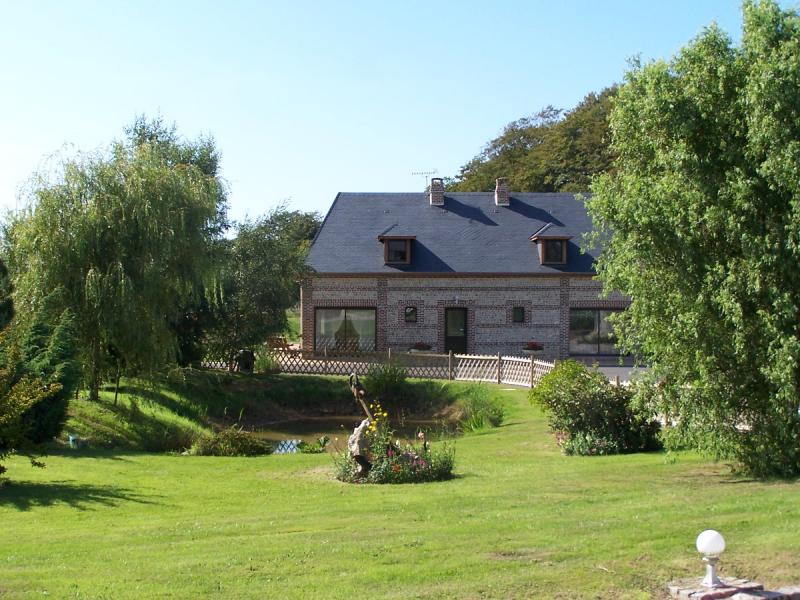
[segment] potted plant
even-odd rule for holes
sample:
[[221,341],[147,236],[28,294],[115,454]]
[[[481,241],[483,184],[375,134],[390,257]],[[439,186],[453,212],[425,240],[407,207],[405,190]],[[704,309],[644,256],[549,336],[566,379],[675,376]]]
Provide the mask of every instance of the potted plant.
[[532,340],[527,342],[523,350],[524,353],[534,356],[538,356],[544,348],[542,344],[534,340]]
[[431,345],[421,341],[415,343],[409,348],[409,352],[422,352],[431,350]]

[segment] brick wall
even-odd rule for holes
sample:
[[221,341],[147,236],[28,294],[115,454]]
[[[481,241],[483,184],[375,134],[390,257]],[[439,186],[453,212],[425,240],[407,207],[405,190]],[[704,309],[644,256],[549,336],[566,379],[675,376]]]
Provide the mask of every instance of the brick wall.
[[[405,350],[417,342],[428,343],[434,351],[443,352],[445,341],[444,308],[463,307],[468,308],[467,344],[469,353],[519,355],[526,342],[535,339],[544,345],[544,358],[562,358],[568,355],[569,307],[621,308],[627,305],[627,300],[618,296],[600,300],[601,284],[588,276],[527,276],[452,277],[316,276],[306,281],[302,289],[302,333],[304,349],[314,349],[314,309],[329,307],[375,307],[377,319],[377,350]],[[417,322],[406,324],[404,315],[406,306],[417,307]],[[524,323],[513,323],[513,307],[524,307]]]

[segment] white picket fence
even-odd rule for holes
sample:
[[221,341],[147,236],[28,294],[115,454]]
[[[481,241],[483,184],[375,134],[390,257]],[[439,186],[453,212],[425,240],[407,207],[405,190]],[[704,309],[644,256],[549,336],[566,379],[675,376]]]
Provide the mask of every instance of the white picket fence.
[[[492,355],[446,354],[403,352],[377,352],[346,355],[315,355],[292,350],[274,350],[269,353],[283,373],[336,375],[365,374],[373,367],[390,363],[404,368],[408,376],[418,378],[442,379],[496,383],[529,387],[536,385],[542,377],[554,368],[555,363],[540,360],[529,357]],[[228,364],[223,361],[205,361],[202,366],[207,368],[228,369]]]

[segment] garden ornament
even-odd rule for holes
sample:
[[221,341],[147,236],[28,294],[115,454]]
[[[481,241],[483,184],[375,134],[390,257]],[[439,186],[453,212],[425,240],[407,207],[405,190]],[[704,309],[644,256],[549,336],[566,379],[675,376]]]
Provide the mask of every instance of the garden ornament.
[[722,535],[718,532],[714,530],[705,530],[699,534],[696,540],[696,548],[703,556],[703,560],[706,564],[706,574],[701,583],[704,587],[713,588],[723,585],[716,572],[716,565],[719,559],[719,555],[725,550],[725,541]]
[[367,417],[354,429],[353,433],[348,439],[348,451],[359,467],[358,476],[366,476],[372,466],[372,464],[367,457],[368,443],[366,439],[366,433],[373,419],[373,417],[366,402],[366,391],[360,382],[357,373],[352,373],[349,378],[350,387],[354,397],[361,406]]

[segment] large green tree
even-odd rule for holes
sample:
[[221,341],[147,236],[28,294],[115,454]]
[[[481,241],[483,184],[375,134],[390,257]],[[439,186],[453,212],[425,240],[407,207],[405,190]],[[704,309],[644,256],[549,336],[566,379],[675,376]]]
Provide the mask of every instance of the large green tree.
[[452,191],[489,191],[494,189],[496,177],[507,177],[511,190],[528,192],[579,192],[588,190],[592,177],[610,170],[613,165],[613,153],[610,148],[610,135],[608,124],[612,98],[616,93],[616,87],[609,87],[598,94],[590,93],[574,108],[568,111],[547,107],[535,115],[517,120],[506,126],[502,134],[487,144],[481,153],[462,167],[459,174],[447,185]]
[[617,171],[596,181],[588,207],[606,247],[599,260],[599,274],[608,287],[632,296],[632,307],[617,319],[622,344],[646,358],[660,382],[655,407],[676,424],[666,442],[676,445],[687,442],[721,457],[733,457],[755,474],[791,476],[800,473],[800,19],[795,11],[784,11],[771,1],[744,3],[744,31],[740,46],[713,25],[670,60],[632,66],[617,97],[612,115],[613,149],[618,154]]
[[217,300],[213,308],[213,323],[209,329],[207,343],[209,354],[224,359],[230,364],[237,351],[246,348],[254,349],[272,335],[285,331],[287,326],[286,309],[298,303],[300,282],[307,272],[305,259],[309,245],[319,226],[319,217],[314,213],[290,211],[280,207],[255,220],[246,220],[237,226],[236,237],[228,243],[226,250],[226,263],[222,271]]
[[225,228],[225,188],[217,174],[219,158],[212,140],[187,141],[178,136],[174,127],[165,127],[161,122],[138,119],[128,131],[126,139],[113,144],[107,153],[67,160],[54,180],[42,180],[33,189],[30,207],[7,226],[6,250],[17,293],[17,311],[33,316],[46,298],[56,314],[69,308],[80,345],[84,375],[92,397],[96,398],[103,375],[150,370],[174,359],[176,341],[168,320],[183,300],[195,293],[214,270],[214,244]]

